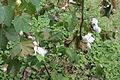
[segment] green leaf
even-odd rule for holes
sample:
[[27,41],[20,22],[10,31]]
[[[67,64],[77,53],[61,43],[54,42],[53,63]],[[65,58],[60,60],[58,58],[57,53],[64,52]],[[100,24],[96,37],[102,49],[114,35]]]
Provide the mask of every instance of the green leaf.
[[37,7],[39,7],[40,1],[42,0],[30,0],[32,4],[36,6]]
[[34,48],[33,41],[29,40],[25,40],[23,41],[18,44],[10,51],[11,55],[11,58],[16,57],[14,56],[20,55],[22,57],[26,57],[26,55],[31,54],[33,54],[34,53],[33,46]]
[[19,72],[20,68],[20,64],[21,62],[16,58],[12,59],[8,59],[10,60],[6,63],[8,63],[8,67],[7,72],[13,75],[14,76]]
[[4,16],[4,10],[1,3],[0,4],[0,24],[4,21],[5,17]]
[[44,61],[45,61],[43,56],[39,54],[36,56],[39,61],[39,62]]
[[81,3],[83,0],[73,0],[73,1]]
[[11,55],[12,60],[13,58],[13,57],[17,56],[21,51],[20,46],[18,45],[16,46],[10,51]]
[[2,48],[2,49],[6,47],[8,40],[6,37],[4,33],[4,29],[0,26],[0,48]]
[[9,6],[5,6],[3,7],[4,9],[4,15],[5,19],[4,22],[6,26],[10,26],[14,16],[14,12],[12,8]]
[[50,37],[49,40],[46,41],[51,42],[57,43],[56,42],[62,41],[63,37],[62,33],[59,32],[55,34]]
[[72,32],[77,24],[78,20],[77,22],[76,11],[78,10],[74,10],[72,14],[72,16],[70,20],[68,25],[69,27],[68,26],[68,31]]
[[70,62],[73,62],[71,63],[76,62],[79,60],[79,57],[78,57],[76,52],[75,49],[71,48],[66,48],[66,52],[70,58],[69,57]]
[[62,74],[60,74],[56,76],[56,80],[63,80],[64,76],[63,78]]
[[36,10],[36,8],[32,3],[28,3],[26,8],[26,12],[31,15],[34,14],[35,14]]
[[52,15],[48,15],[48,17],[50,20],[50,21],[49,25],[52,26],[54,25],[55,21],[54,17]]
[[104,78],[105,74],[105,72],[103,68],[100,64],[97,64],[96,67],[96,72],[95,76],[98,78]]
[[7,0],[8,4],[11,6],[15,6],[16,4],[16,0]]
[[20,40],[17,33],[12,25],[11,27],[5,28],[5,34],[8,40],[16,41],[20,41]]
[[19,8],[23,10],[24,9],[25,9],[28,4],[27,1],[23,0],[19,7]]
[[18,33],[22,30],[24,32],[28,33],[29,31],[30,24],[29,26],[30,20],[30,16],[27,14],[23,13],[22,16],[19,16],[15,18],[13,22],[16,32],[18,32]]

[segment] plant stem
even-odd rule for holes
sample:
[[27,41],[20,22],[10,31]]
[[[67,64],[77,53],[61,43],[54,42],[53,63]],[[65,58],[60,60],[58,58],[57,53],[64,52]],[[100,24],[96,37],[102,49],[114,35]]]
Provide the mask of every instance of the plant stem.
[[50,72],[49,73],[48,69],[44,63],[43,64],[45,69],[49,77],[49,79],[51,79]]
[[82,38],[82,28],[84,20],[84,0],[82,0],[82,13],[80,26],[80,41]]

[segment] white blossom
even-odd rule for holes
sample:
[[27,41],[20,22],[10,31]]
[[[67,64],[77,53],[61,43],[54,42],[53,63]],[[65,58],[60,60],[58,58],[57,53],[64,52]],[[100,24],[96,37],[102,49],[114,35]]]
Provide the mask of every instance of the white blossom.
[[40,53],[43,57],[47,52],[44,48],[40,47],[39,46],[37,51],[39,55]]
[[101,28],[99,27],[98,26],[98,25],[94,26],[93,25],[93,30],[99,33],[101,32]]
[[91,33],[86,34],[88,35],[82,36],[83,40],[83,42],[87,42],[90,43],[94,42],[95,39],[93,38]]
[[101,29],[98,25],[98,20],[96,18],[92,18],[91,24],[94,31],[98,32],[99,34],[101,31]]
[[92,33],[88,33],[87,35],[83,36],[82,37],[82,41],[86,43],[87,47],[87,48],[91,49],[91,43],[94,42],[95,38],[94,40],[94,37],[92,37]]
[[36,46],[34,46],[34,54],[33,55],[41,54],[43,57],[47,52],[48,51],[44,49],[44,48]]
[[24,35],[23,34],[23,31],[22,30],[19,32],[20,36]]
[[77,3],[72,0],[69,0],[69,3]]
[[62,6],[62,10],[65,10],[69,5],[67,2],[63,8]]
[[98,25],[98,20],[96,18],[92,18],[92,19],[91,23],[97,25]]
[[34,46],[34,54],[32,55],[36,55],[37,53],[38,47],[36,46]]
[[62,10],[65,10],[67,8],[63,7],[62,6]]
[[87,43],[87,46],[90,50],[91,48],[91,44],[89,43]]
[[16,3],[18,6],[21,4],[21,0],[17,0]]
[[40,44],[36,41],[33,41],[33,43],[36,47],[37,46]]
[[28,36],[29,39],[35,40],[35,37],[33,36]]
[[0,70],[5,71],[7,71],[7,68],[5,67],[1,68],[0,69]]

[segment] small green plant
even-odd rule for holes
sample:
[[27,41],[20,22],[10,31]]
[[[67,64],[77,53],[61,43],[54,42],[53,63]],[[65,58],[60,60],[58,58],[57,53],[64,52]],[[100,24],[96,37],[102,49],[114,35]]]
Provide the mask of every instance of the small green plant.
[[14,80],[20,79],[31,80],[35,79],[46,80],[118,80],[120,75],[119,62],[120,50],[120,44],[116,38],[119,34],[116,36],[117,33],[116,30],[108,29],[108,23],[113,26],[119,26],[113,23],[114,22],[111,17],[115,15],[120,12],[119,11],[114,14],[114,10],[117,10],[117,0],[100,0],[96,1],[86,0],[1,0],[0,3],[0,62],[0,80],[16,79]]

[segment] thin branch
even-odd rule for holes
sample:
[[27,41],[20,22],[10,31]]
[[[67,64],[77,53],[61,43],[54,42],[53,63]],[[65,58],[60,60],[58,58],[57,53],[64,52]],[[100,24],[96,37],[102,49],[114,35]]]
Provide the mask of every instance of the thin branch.
[[80,31],[80,39],[82,39],[82,28],[84,20],[84,0],[82,0],[82,14],[81,18],[80,29],[79,27]]
[[50,80],[51,78],[50,73],[48,69],[44,63],[43,64],[45,69],[49,77]]

